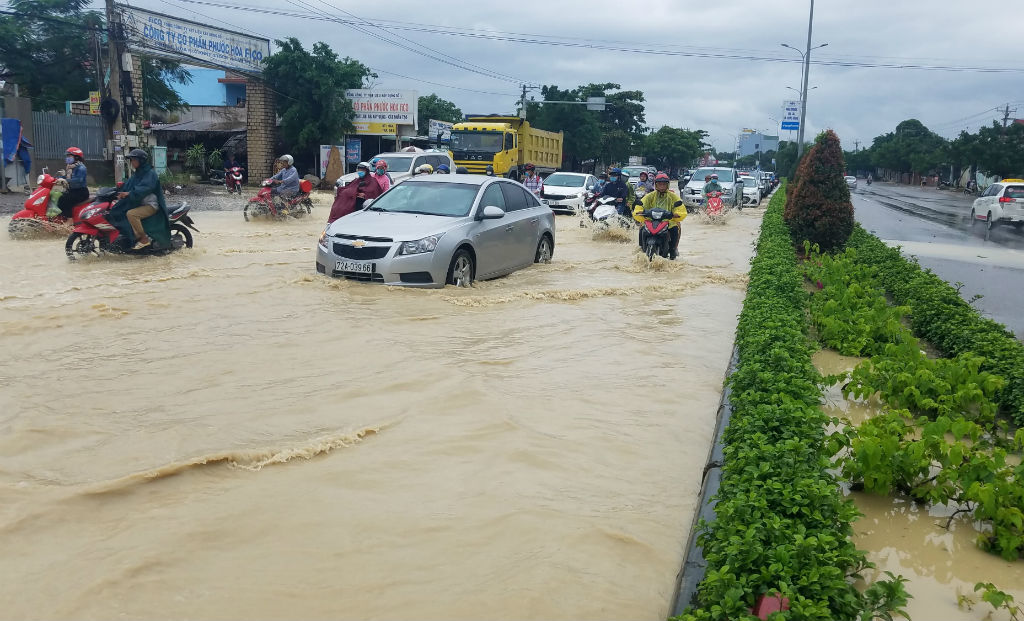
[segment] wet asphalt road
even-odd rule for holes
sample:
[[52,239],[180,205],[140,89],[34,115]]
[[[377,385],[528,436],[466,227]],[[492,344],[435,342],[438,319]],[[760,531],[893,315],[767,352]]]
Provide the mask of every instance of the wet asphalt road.
[[1024,341],[1024,234],[1009,226],[996,227],[986,242],[981,223],[972,231],[969,217],[972,199],[960,193],[879,183],[868,186],[861,179],[858,188],[852,195],[856,219],[867,229],[891,245],[901,245],[905,254],[916,256],[921,263],[952,284],[962,283],[961,296],[968,300],[977,295],[984,296],[974,304],[984,315],[1004,324]]

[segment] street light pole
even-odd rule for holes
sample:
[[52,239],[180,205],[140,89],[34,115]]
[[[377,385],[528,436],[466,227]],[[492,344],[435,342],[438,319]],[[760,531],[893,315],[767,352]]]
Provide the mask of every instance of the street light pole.
[[798,139],[797,154],[798,162],[803,153],[807,102],[807,90],[809,75],[809,66],[810,62],[813,18],[814,0],[810,0],[810,6],[806,52],[804,56],[804,69],[802,81],[802,98],[800,125],[798,129]]

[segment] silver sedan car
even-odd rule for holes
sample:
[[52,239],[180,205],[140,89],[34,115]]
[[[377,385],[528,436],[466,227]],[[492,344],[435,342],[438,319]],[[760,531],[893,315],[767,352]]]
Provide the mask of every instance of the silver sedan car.
[[319,273],[362,281],[418,287],[469,286],[474,280],[499,277],[538,262],[549,262],[553,254],[555,234],[554,213],[521,184],[507,179],[477,175],[430,175],[406,179],[375,200],[365,202],[364,209],[334,221],[326,228],[318,242],[316,268]]

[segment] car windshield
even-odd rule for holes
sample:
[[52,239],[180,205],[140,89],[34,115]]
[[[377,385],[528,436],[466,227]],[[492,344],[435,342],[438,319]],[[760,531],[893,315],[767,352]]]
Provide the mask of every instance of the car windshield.
[[719,182],[734,182],[733,170],[729,169],[722,170],[722,169],[705,168],[697,170],[694,175],[694,179],[703,182],[704,177],[717,174]]
[[622,169],[624,175],[631,177],[639,176],[643,172],[648,172],[646,167],[627,167]]
[[409,172],[414,158],[407,156],[388,156],[379,156],[372,159],[374,163],[382,160],[387,163],[388,171],[393,172]]
[[583,187],[585,182],[586,177],[582,175],[559,173],[554,173],[546,178],[544,181],[544,186],[563,187]]
[[1024,199],[1024,186],[1008,186],[1005,191],[1004,195],[1006,198],[1019,199]]
[[503,133],[490,131],[486,132],[472,131],[452,131],[450,144],[451,150],[468,151],[477,151],[491,153],[496,153],[502,151],[503,137]]
[[847,176],[844,178],[848,181],[855,181],[856,179],[856,177],[852,176]]
[[480,186],[471,184],[418,181],[396,184],[368,207],[368,210],[454,217],[464,217],[469,215]]

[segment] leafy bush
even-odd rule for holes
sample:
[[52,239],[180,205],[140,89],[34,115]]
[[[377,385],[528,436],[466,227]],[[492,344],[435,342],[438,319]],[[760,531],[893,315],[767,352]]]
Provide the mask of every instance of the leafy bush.
[[185,151],[184,158],[186,167],[196,172],[205,172],[206,163],[206,149],[204,144],[200,143],[196,143],[190,147]]
[[807,296],[802,287],[803,280],[782,214],[785,192],[776,192],[765,214],[736,336],[740,362],[730,379],[733,416],[722,437],[725,444],[721,488],[715,497],[715,522],[700,521],[698,540],[709,568],[698,589],[698,608],[685,610],[679,620],[751,619],[750,609],[761,595],[777,592],[791,600],[787,618],[812,620],[869,618],[891,614],[907,602],[901,577],[877,581],[863,593],[852,584],[870,564],[850,540],[852,522],[859,514],[851,502],[842,498],[833,474],[824,430],[829,420],[819,408],[820,378],[812,363],[806,314]]
[[833,131],[829,130],[818,136],[815,144],[802,160],[798,168],[796,185],[793,189],[785,208],[784,218],[790,229],[794,243],[800,244],[807,240],[826,251],[831,251],[844,245],[852,232],[854,221],[849,189],[845,181],[845,164],[839,138]]
[[897,248],[890,248],[874,236],[857,226],[848,244],[856,250],[855,260],[860,264],[870,266],[875,270],[877,280],[897,303],[909,307],[912,327],[915,333],[936,347],[947,356],[971,354],[982,358],[980,369],[1001,376],[1006,384],[995,396],[995,400],[1017,425],[1024,426],[1024,346],[1003,325],[980,316],[976,310],[961,298],[957,290],[929,270],[923,268],[913,259],[906,259]]

